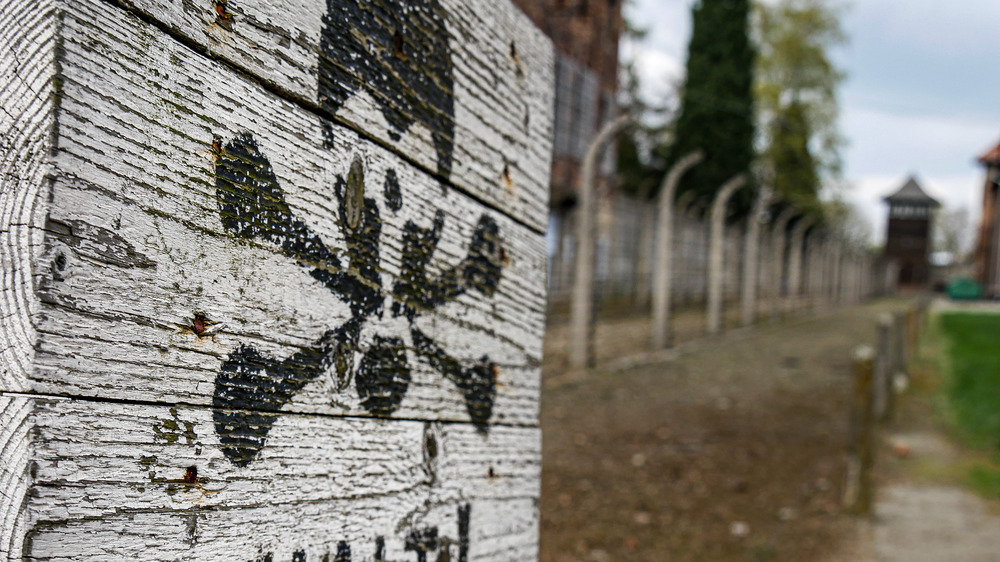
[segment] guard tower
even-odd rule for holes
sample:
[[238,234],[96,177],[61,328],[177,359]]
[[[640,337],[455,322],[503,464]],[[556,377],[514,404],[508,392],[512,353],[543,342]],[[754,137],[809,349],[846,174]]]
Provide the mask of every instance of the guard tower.
[[889,206],[886,242],[884,254],[887,259],[894,260],[898,266],[899,276],[898,281],[900,286],[919,287],[927,286],[930,279],[930,262],[932,209],[939,207],[939,202],[927,194],[912,176],[899,190],[883,199]]

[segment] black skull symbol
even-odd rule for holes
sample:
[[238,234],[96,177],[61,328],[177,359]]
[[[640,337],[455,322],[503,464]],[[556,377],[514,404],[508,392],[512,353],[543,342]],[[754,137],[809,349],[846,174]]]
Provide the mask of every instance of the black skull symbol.
[[[350,319],[322,334],[313,344],[280,360],[244,344],[229,355],[216,378],[213,402],[215,426],[225,454],[237,466],[247,466],[262,448],[279,409],[308,383],[327,373],[335,373],[339,391],[347,388],[352,378],[362,406],[375,416],[388,416],[398,409],[411,380],[407,351],[456,384],[464,398],[469,416],[482,431],[486,431],[495,396],[495,365],[486,355],[469,365],[450,355],[416,325],[417,317],[474,290],[491,297],[501,277],[502,252],[496,222],[486,214],[480,216],[463,261],[432,279],[427,269],[439,241],[444,223],[444,214],[438,210],[430,228],[423,228],[408,220],[404,227],[400,271],[390,291],[382,285],[380,252],[382,220],[375,200],[364,196],[365,180],[361,160],[355,159],[346,178],[339,177],[334,190],[340,201],[338,222],[345,234],[345,263],[312,229],[293,214],[267,158],[260,151],[253,136],[244,132],[228,142],[219,154],[215,168],[218,209],[224,228],[233,235],[271,245],[309,271],[309,275],[350,306]],[[385,313],[407,320],[408,329],[401,334],[375,335],[362,350],[361,331],[366,322]],[[385,180],[387,204],[392,208],[401,204],[397,175],[390,170]],[[355,350],[363,355],[355,367]],[[388,297],[392,303],[391,310],[384,310]]]

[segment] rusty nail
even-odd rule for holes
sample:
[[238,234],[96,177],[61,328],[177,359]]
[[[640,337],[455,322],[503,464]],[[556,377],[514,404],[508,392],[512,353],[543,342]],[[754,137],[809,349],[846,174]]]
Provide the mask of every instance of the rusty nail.
[[195,313],[192,324],[192,330],[196,335],[200,337],[205,331],[208,325],[206,317],[200,313]]
[[396,56],[403,57],[404,55],[403,49],[404,43],[403,37],[401,31],[397,29],[394,34],[393,38],[394,44],[394,52]]
[[428,457],[432,459],[436,458],[437,454],[437,445],[436,440],[433,434],[428,433],[426,439],[425,445]]
[[518,55],[515,42],[511,40],[510,47],[510,57],[513,62],[515,66],[515,70],[518,78],[523,77],[524,71],[522,63]]
[[197,484],[199,481],[197,473],[197,469],[195,466],[191,466],[186,469],[183,479],[184,483],[189,484]]
[[215,0],[213,4],[216,15],[216,22],[219,26],[228,31],[232,31],[233,15],[227,11],[227,0]]

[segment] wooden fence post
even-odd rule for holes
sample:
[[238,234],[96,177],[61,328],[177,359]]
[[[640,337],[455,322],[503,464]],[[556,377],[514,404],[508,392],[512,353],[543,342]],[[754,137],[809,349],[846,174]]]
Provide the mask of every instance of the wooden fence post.
[[554,53],[550,41],[509,1],[300,0],[293,11],[278,9],[268,0],[216,2],[65,0],[7,0],[0,9],[0,322],[0,560],[286,561],[537,559],[541,444],[538,414],[545,304],[545,242],[552,131]]
[[674,212],[674,202],[677,186],[684,173],[704,159],[704,152],[696,151],[681,158],[671,169],[663,181],[657,201],[658,216],[655,247],[656,254],[653,267],[653,292],[652,299],[653,309],[652,346],[655,350],[671,346],[673,337],[671,312],[672,300]]
[[772,226],[771,270],[769,311],[771,320],[776,320],[780,310],[782,301],[782,289],[784,282],[784,267],[787,224],[795,217],[798,212],[794,207],[788,207],[777,217]]
[[874,460],[874,432],[872,395],[873,375],[873,350],[869,347],[863,346],[856,350],[853,363],[854,384],[851,414],[852,437],[848,460],[847,483],[845,487],[845,504],[851,512],[858,514],[871,514],[873,496],[871,472]]
[[905,328],[905,312],[896,310],[893,314],[893,350],[894,382],[896,378],[903,380],[908,380],[908,352]]
[[908,363],[913,361],[916,356],[918,345],[919,317],[919,305],[915,304],[908,307],[905,313],[905,321],[906,347],[908,355]]
[[722,309],[723,285],[724,233],[727,204],[732,195],[747,182],[746,176],[741,174],[731,179],[721,186],[713,202],[710,213],[710,227],[707,312],[707,333],[716,335],[722,331]]
[[744,265],[742,279],[742,309],[741,313],[743,326],[749,326],[755,323],[757,315],[757,271],[760,242],[761,216],[769,204],[772,196],[771,190],[765,187],[760,190],[747,222],[744,251]]
[[894,412],[895,400],[894,372],[892,342],[892,316],[886,313],[879,315],[876,327],[876,346],[874,368],[874,398],[875,418],[882,422],[891,421]]
[[596,167],[606,147],[613,139],[628,123],[630,119],[629,115],[624,115],[611,122],[606,123],[589,145],[582,164],[578,196],[579,200],[574,276],[571,306],[569,343],[570,347],[569,361],[572,368],[581,369],[590,366],[593,359],[592,350],[595,230],[596,196],[594,183],[596,179]]

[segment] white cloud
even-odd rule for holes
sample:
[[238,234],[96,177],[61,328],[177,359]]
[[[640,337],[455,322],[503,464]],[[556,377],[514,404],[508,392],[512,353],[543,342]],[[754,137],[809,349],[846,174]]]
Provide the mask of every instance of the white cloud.
[[676,86],[683,77],[685,70],[685,63],[670,53],[643,46],[641,46],[634,50],[636,67],[640,80],[640,88],[643,99],[649,103],[659,105],[674,98],[676,94]]
[[687,45],[690,36],[691,0],[637,0],[626,4],[625,13],[633,24],[648,31],[642,43],[623,42],[622,57],[627,60],[634,60],[640,79],[640,93],[645,101],[653,105],[661,105],[675,97],[677,86],[684,77]]
[[905,114],[854,107],[845,107],[842,113],[842,129],[851,143],[845,152],[850,172],[861,175],[881,172],[888,173],[894,171],[903,174],[914,172],[939,173],[947,169],[953,170],[975,168],[975,159],[1000,137],[1000,123],[917,113]]
[[649,30],[645,40],[646,44],[657,50],[669,53],[676,57],[683,58],[686,52],[691,30],[691,10],[692,0],[636,0],[626,4],[625,14],[635,26]]

